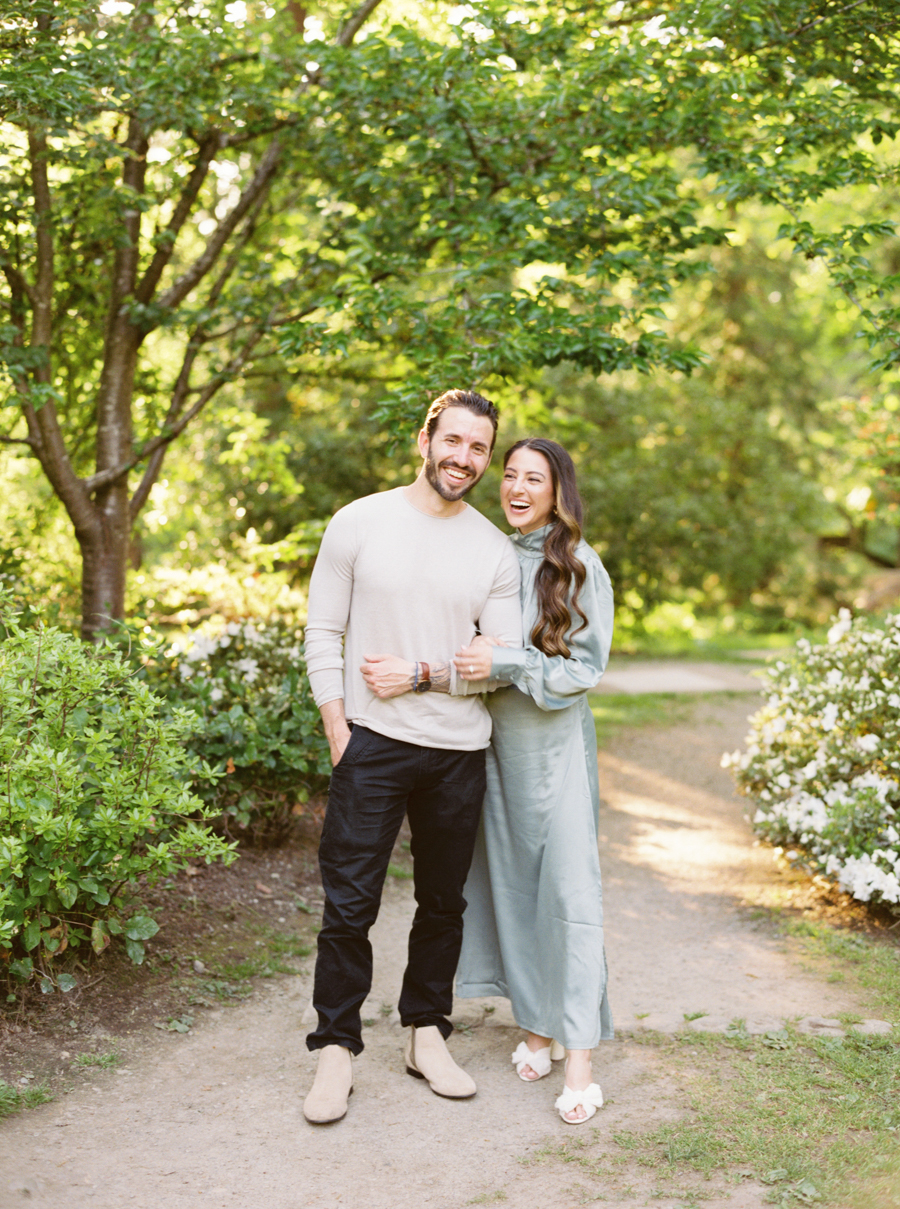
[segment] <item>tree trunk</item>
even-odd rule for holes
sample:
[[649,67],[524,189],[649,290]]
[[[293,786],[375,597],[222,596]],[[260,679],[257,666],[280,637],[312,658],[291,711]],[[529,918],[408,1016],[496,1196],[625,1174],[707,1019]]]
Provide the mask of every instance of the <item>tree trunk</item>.
[[130,524],[127,482],[113,486],[100,493],[96,505],[97,524],[86,530],[76,530],[82,557],[81,605],[82,609],[81,635],[84,641],[93,643],[114,622],[125,617],[125,590],[129,548]]

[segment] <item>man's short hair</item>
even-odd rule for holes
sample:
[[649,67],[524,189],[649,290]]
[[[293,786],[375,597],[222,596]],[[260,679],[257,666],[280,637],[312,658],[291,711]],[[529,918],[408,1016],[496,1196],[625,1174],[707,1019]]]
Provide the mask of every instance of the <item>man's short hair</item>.
[[426,415],[423,427],[429,442],[437,427],[441,413],[448,408],[453,407],[465,408],[474,414],[489,419],[492,425],[493,433],[491,447],[492,451],[496,439],[499,415],[498,410],[493,403],[475,391],[458,389],[452,389],[445,392],[432,402]]

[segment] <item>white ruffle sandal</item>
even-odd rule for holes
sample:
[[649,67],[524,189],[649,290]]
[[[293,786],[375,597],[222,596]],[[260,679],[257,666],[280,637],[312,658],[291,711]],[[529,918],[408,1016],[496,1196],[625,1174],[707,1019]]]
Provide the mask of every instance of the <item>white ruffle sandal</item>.
[[[562,1120],[567,1124],[576,1125],[582,1124],[589,1120],[603,1104],[603,1097],[602,1092],[598,1084],[592,1083],[584,1090],[573,1090],[564,1085],[564,1091],[555,1102],[555,1106],[559,1112]],[[568,1116],[579,1107],[584,1108],[586,1115],[582,1118],[572,1119]]]
[[[512,1055],[512,1062],[515,1066],[520,1079],[526,1082],[534,1082],[550,1073],[552,1069],[551,1060],[551,1046],[547,1046],[534,1052],[528,1048],[526,1041],[522,1041]],[[530,1067],[535,1073],[535,1078],[530,1078],[522,1073],[526,1066]]]

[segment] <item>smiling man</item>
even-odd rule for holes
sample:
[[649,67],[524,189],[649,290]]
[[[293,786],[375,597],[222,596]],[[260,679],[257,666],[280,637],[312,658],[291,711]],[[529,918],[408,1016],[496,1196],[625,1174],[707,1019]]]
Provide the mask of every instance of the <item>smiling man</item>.
[[450,390],[432,403],[417,441],[423,464],[413,484],[357,500],[338,512],[327,527],[310,585],[306,653],[310,683],[331,748],[333,773],[319,854],[326,906],[319,936],[313,1000],[319,1025],[307,1038],[308,1048],[320,1051],[316,1079],[303,1107],[306,1119],[319,1125],[344,1116],[352,1084],[351,1058],[362,1051],[360,1008],[371,987],[372,954],[367,932],[376,919],[389,858],[405,813],[410,821],[417,907],[399,1005],[401,1022],[410,1029],[406,1052],[406,1071],[427,1081],[436,1095],[465,1099],[475,1094],[475,1081],[455,1064],[446,1045],[465,903],[462,892],[472,855],[485,786],[484,762],[491,720],[480,698],[449,695],[456,684],[452,656],[480,629],[518,647],[522,643],[518,561],[506,537],[463,499],[488,467],[496,435],[497,411],[493,404],[474,391]]

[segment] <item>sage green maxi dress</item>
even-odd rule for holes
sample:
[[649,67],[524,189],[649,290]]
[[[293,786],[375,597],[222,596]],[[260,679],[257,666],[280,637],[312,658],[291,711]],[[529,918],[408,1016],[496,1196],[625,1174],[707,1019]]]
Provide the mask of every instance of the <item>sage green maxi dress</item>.
[[[511,682],[487,695],[494,728],[487,756],[487,790],[475,854],[465,889],[464,935],[456,985],[458,997],[502,996],[509,998],[517,1025],[535,1034],[556,1039],[568,1049],[589,1049],[614,1034],[608,1001],[598,840],[599,790],[595,726],[586,696],[605,671],[612,637],[613,604],[610,580],[597,554],[583,541],[576,550],[588,573],[578,601],[589,620],[584,630],[572,633],[582,621],[576,613],[566,639],[572,657],[547,656],[533,646],[493,649],[492,679]],[[526,535],[512,536],[522,571],[521,595],[525,635],[530,635],[538,616],[535,582],[550,525]]]

